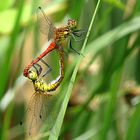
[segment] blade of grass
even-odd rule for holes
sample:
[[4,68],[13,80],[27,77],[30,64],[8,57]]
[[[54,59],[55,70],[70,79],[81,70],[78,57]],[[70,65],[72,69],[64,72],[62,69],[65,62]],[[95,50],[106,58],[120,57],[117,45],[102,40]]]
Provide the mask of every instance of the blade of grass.
[[117,94],[120,84],[122,72],[122,66],[121,68],[115,71],[114,72],[113,76],[112,77],[112,82],[110,92],[111,90],[110,97],[107,107],[106,106],[105,116],[102,129],[100,135],[100,140],[104,140],[108,139],[107,136],[109,129],[110,128],[113,115],[113,113],[115,109],[117,97]]
[[140,28],[140,16],[138,16],[129,21],[124,23],[112,30],[99,37],[89,44],[88,47],[86,47],[85,53],[87,53],[91,52],[92,55],[94,55],[102,49],[106,47],[110,47],[110,44],[115,42],[116,41],[129,34],[139,30]]
[[25,0],[20,0],[19,3],[19,8],[17,16],[13,30],[13,32],[12,32],[8,48],[7,49],[6,55],[5,57],[4,55],[5,59],[3,63],[3,67],[1,68],[0,77],[1,77],[0,84],[1,89],[0,92],[0,99],[1,99],[5,89],[9,73],[10,66],[11,62],[12,55],[15,47],[17,38],[19,34],[18,34],[20,30],[20,22],[23,9],[24,1]]
[[[69,86],[68,87],[68,91],[67,89],[66,95],[63,102],[61,106],[61,109],[58,115],[56,122],[53,127],[50,133],[50,135],[49,140],[56,140],[58,139],[61,128],[63,121],[67,106],[72,90],[76,77],[79,66],[83,57],[81,55],[78,60],[72,75]],[[95,10],[93,14],[93,17],[92,17],[90,25],[87,33],[86,38],[82,47],[81,53],[83,53],[86,45],[87,43],[88,38],[93,24],[98,8],[99,8],[100,0],[98,0],[98,2],[96,6]]]
[[139,114],[140,108],[140,104],[138,104],[136,109],[132,117],[131,117],[129,125],[126,133],[126,137],[125,140],[132,140],[136,139],[135,135],[138,129],[140,118],[140,112]]
[[96,134],[100,131],[98,129],[94,130],[96,129],[91,129],[85,132],[81,135],[73,139],[76,140],[88,140],[92,138],[93,136],[98,135]]

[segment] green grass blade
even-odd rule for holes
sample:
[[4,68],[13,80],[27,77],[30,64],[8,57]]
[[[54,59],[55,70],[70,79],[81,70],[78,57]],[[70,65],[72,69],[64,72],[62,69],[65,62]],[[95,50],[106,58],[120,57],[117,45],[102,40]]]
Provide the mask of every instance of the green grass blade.
[[129,21],[124,23],[112,30],[99,37],[89,44],[85,51],[86,51],[87,54],[89,52],[92,53],[92,55],[94,55],[102,49],[106,47],[109,47],[109,45],[122,38],[129,34],[139,30],[140,28],[140,16],[138,16],[134,18]]
[[10,66],[11,62],[12,55],[16,44],[16,41],[18,37],[20,29],[20,24],[22,12],[23,10],[24,0],[20,0],[19,3],[19,9],[15,23],[12,34],[10,40],[9,45],[7,49],[6,55],[5,57],[4,55],[5,59],[3,63],[3,67],[1,69],[0,76],[2,80],[0,80],[0,88],[1,86],[0,94],[0,98],[1,98],[4,92],[6,85],[9,73]]
[[[76,77],[79,66],[83,57],[84,56],[80,56],[78,60],[72,75],[69,86],[68,87],[68,91],[67,89],[66,95],[63,102],[61,106],[61,109],[59,113],[55,124],[54,125],[54,126],[51,131],[50,134],[49,140],[56,140],[58,139],[61,128],[63,121],[64,116],[66,111],[67,106],[72,90]],[[98,2],[96,6],[96,8],[93,15],[89,28],[87,33],[86,38],[82,47],[81,53],[83,53],[86,45],[87,43],[88,38],[93,24],[95,17],[96,14],[99,7],[100,1],[101,0],[98,0]]]
[[110,93],[109,102],[108,102],[105,114],[105,116],[102,129],[100,135],[101,133],[100,137],[100,140],[104,140],[108,139],[107,136],[109,129],[111,125],[111,121],[113,117],[113,113],[115,110],[117,98],[117,95],[121,81],[122,70],[122,66],[121,68],[114,72],[113,76],[112,77],[112,82],[110,91],[111,91]]
[[139,125],[140,117],[140,112],[139,114],[140,108],[140,104],[138,104],[136,109],[130,120],[130,121],[126,135],[126,139],[124,140],[132,140],[136,139],[135,135],[137,131]]

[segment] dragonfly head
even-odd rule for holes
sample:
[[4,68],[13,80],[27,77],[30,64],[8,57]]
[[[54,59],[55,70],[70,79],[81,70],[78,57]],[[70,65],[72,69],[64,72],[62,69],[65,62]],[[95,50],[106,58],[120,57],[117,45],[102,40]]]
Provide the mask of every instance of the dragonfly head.
[[77,25],[77,22],[75,20],[71,19],[68,20],[68,25],[71,30],[72,30],[76,29]]
[[28,78],[33,81],[36,81],[38,77],[37,73],[34,71],[29,71]]

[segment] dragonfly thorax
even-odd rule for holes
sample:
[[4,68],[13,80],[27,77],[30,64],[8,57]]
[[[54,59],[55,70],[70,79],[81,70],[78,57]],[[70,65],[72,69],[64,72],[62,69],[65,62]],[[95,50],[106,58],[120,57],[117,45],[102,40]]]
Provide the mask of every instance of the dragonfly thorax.
[[64,40],[70,36],[71,32],[71,31],[68,26],[64,27],[63,27],[56,29],[55,36],[55,42],[60,42]]
[[70,36],[71,36],[71,34],[75,31],[77,26],[77,22],[75,20],[69,19],[67,25],[67,26],[59,28],[56,29],[55,34],[55,42],[60,42],[64,40]]
[[39,79],[41,80],[36,80],[34,83],[34,87],[35,91],[43,92],[43,93],[47,91],[48,90],[48,86],[47,85],[43,79]]

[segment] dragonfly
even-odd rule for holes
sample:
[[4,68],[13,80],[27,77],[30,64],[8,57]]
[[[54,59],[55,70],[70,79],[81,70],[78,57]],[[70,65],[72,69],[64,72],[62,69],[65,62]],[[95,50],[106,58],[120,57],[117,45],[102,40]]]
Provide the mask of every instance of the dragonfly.
[[[47,110],[48,105],[52,99],[50,98],[53,94],[54,93],[49,91],[54,91],[60,84],[64,77],[64,53],[63,48],[59,47],[58,50],[60,51],[57,51],[60,58],[59,60],[60,68],[59,74],[57,78],[56,79],[51,81],[48,83],[46,83],[42,77],[40,77],[39,73],[40,70],[36,68],[34,69],[36,70],[29,70],[28,77],[28,79],[32,82],[34,87],[34,91],[35,91],[30,100],[29,103],[28,107],[26,111],[27,112],[27,116],[29,116],[27,120],[29,125],[27,131],[30,137],[38,132],[38,127],[40,128],[41,127],[37,125],[39,125],[43,123],[48,117],[49,116],[50,116],[46,125],[49,125],[49,129],[51,129],[52,125],[53,124],[48,124],[48,122],[53,122],[52,119],[51,111],[52,111],[52,106],[50,111]],[[23,124],[21,120],[20,125],[22,125]],[[45,118],[44,116],[47,114],[47,115]]]
[[[68,39],[70,49],[71,49],[75,52],[80,55],[80,53],[72,47],[72,43],[71,41],[73,38],[76,42],[78,37],[80,40],[82,36],[82,34],[85,32],[77,29],[77,23],[75,20],[71,19],[68,20],[67,25],[66,25],[62,27],[56,28],[47,16],[41,7],[38,7],[39,11],[41,11],[39,15],[37,15],[38,17],[39,22],[41,22],[42,19],[46,21],[45,22],[46,28],[41,31],[43,32],[47,35],[48,41],[52,41],[51,42],[44,52],[39,55],[39,56],[26,66],[23,72],[23,75],[32,81],[34,88],[35,91],[32,98],[31,97],[29,105],[27,109],[27,110],[30,115],[29,116],[29,135],[31,134],[30,131],[31,130],[33,125],[39,121],[42,120],[42,116],[44,116],[44,112],[45,112],[43,108],[47,108],[48,107],[43,104],[47,101],[44,101],[44,99],[48,99],[47,100],[53,95],[55,95],[50,91],[54,91],[58,88],[62,81],[64,77],[64,52],[62,42]],[[60,71],[58,77],[54,80],[53,80],[48,83],[45,82],[43,78],[51,71],[51,68],[43,58],[48,54],[54,50],[56,50],[59,56],[58,58],[59,58]],[[42,74],[42,76],[41,76],[42,70],[42,66],[38,63],[41,62],[47,66],[48,68],[45,73]],[[35,71],[30,69],[33,67],[35,70]]]
[[35,66],[35,65],[39,67],[38,74],[39,76],[42,72],[42,67],[37,63],[40,61],[45,64],[48,68],[48,70],[41,76],[43,77],[49,73],[52,69],[51,68],[43,59],[47,54],[54,50],[58,50],[57,51],[61,56],[61,53],[59,53],[61,47],[62,49],[63,47],[62,42],[67,39],[69,39],[69,48],[73,50],[75,52],[80,55],[80,53],[72,47],[72,37],[75,41],[79,41],[77,39],[78,37],[80,41],[82,36],[82,35],[85,31],[77,29],[77,24],[76,20],[72,19],[69,19],[66,26],[61,27],[57,28],[55,27],[51,21],[46,15],[42,8],[40,7],[38,7],[39,11],[41,11],[39,15],[38,13],[38,21],[45,20],[46,28],[47,29],[43,29],[42,32],[45,32],[48,38],[48,41],[51,40],[51,42],[44,52],[43,52],[34,60],[28,65],[25,68],[23,72],[23,75],[28,78],[29,78],[29,71],[31,67],[35,67],[33,68],[38,69]]

